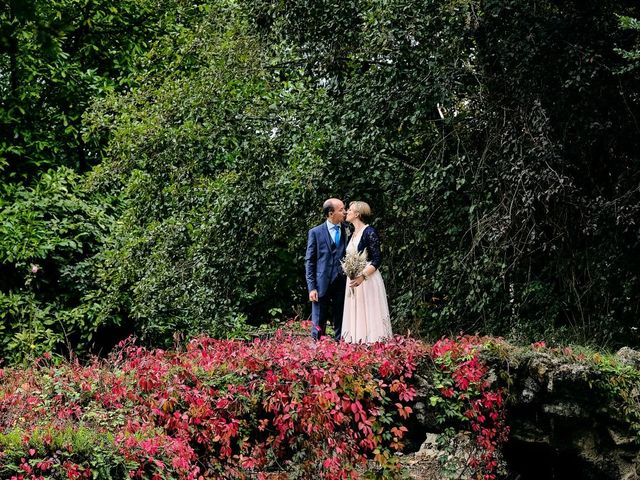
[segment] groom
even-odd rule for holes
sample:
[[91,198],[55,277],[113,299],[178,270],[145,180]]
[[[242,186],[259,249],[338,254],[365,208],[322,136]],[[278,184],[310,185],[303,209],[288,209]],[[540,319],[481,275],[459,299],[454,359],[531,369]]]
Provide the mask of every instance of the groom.
[[325,333],[327,318],[331,307],[336,340],[341,339],[341,331],[346,279],[340,263],[345,256],[348,231],[343,224],[346,217],[345,207],[342,201],[331,197],[323,203],[323,211],[326,221],[309,231],[305,260],[306,280],[309,293],[309,299],[312,303],[312,337],[317,340],[321,338]]

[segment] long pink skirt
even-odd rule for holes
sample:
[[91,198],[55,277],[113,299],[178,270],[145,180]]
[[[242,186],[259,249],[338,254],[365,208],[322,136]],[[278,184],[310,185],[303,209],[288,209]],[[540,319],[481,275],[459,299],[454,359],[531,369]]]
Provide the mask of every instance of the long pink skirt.
[[393,336],[392,332],[385,286],[380,272],[377,270],[359,286],[354,288],[349,287],[348,282],[346,288],[342,327],[342,338],[348,343],[370,343],[382,341]]

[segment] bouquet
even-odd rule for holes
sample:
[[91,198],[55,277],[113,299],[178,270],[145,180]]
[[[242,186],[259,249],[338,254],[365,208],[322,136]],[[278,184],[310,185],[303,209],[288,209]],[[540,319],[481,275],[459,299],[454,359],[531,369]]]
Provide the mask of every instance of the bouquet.
[[[352,280],[359,276],[367,265],[367,251],[365,248],[360,254],[356,251],[347,252],[344,259],[341,262],[341,267],[348,278]],[[353,295],[354,288],[350,287],[350,295]]]

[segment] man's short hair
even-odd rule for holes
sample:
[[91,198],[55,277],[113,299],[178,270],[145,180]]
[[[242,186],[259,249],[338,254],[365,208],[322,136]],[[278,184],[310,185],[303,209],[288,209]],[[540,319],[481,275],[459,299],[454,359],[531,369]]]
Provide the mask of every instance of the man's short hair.
[[329,214],[333,212],[335,210],[335,206],[333,201],[331,200],[333,199],[329,199],[324,202],[323,207],[323,212],[324,216],[328,218]]

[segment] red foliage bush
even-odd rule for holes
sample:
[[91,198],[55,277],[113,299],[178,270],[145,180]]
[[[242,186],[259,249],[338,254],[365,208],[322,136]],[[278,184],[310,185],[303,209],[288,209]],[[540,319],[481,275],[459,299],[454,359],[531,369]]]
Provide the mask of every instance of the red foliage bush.
[[3,478],[28,479],[63,478],[90,478],[102,471],[104,478],[114,478],[116,467],[133,478],[260,478],[264,472],[286,469],[307,477],[314,475],[327,479],[355,478],[354,466],[372,457],[384,468],[392,468],[392,451],[400,449],[406,429],[400,425],[412,411],[408,404],[416,394],[409,382],[416,368],[416,360],[427,352],[423,344],[399,337],[387,343],[359,345],[312,340],[279,332],[274,338],[249,342],[197,338],[189,343],[185,353],[147,350],[127,341],[106,361],[95,360],[86,366],[73,361],[56,366],[43,357],[32,368],[0,370],[0,472]]
[[504,394],[502,388],[497,388],[488,380],[490,372],[486,365],[479,358],[481,347],[490,340],[474,336],[461,336],[456,339],[443,338],[434,344],[431,351],[431,356],[437,367],[434,377],[434,382],[439,391],[440,397],[432,397],[432,406],[439,406],[439,422],[444,423],[450,420],[458,421],[463,420],[468,421],[475,443],[475,450],[468,462],[474,473],[474,478],[485,480],[495,480],[498,467],[499,449],[507,440],[510,428],[506,425]]

